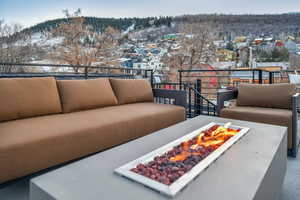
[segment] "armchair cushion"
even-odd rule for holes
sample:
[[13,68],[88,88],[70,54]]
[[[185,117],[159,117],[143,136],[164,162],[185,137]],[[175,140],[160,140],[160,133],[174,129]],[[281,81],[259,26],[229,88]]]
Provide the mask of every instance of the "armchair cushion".
[[110,79],[111,84],[115,94],[118,100],[118,103],[121,104],[137,103],[142,102],[152,102],[154,101],[152,89],[151,85],[148,80],[144,79]]
[[256,122],[261,123],[265,123],[275,125],[284,126],[288,127],[288,147],[292,149],[292,111],[287,109],[279,109],[269,108],[255,107],[237,106],[235,107],[222,109],[220,113],[220,117],[232,119],[236,119],[240,120]]
[[291,109],[291,97],[297,92],[296,89],[296,85],[292,84],[241,84],[238,89],[237,106],[250,106],[261,107],[272,108]]
[[117,100],[114,94],[110,84],[109,79],[103,78],[99,79],[81,80],[61,80],[57,81],[60,95],[64,114],[65,113],[68,113],[83,110],[98,108],[109,106],[117,105]]

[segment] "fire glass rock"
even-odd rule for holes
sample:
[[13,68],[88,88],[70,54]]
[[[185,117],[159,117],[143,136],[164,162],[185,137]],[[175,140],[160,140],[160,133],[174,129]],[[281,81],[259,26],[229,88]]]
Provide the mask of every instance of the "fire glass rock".
[[145,164],[139,164],[134,168],[130,170],[133,172],[145,176],[153,180],[157,181],[166,185],[170,185],[190,170],[210,154],[234,135],[233,133],[239,132],[239,130],[227,129],[230,134],[225,134],[226,132],[219,131],[219,125],[216,125],[203,132],[199,135],[174,147],[174,148],[160,156],[156,156],[153,160]]

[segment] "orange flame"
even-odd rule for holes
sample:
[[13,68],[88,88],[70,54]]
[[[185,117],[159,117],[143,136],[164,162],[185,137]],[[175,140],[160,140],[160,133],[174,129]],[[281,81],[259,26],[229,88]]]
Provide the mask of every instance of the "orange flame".
[[[201,132],[197,137],[196,142],[194,145],[191,141],[191,140],[183,142],[181,145],[182,145],[182,152],[173,157],[170,158],[170,161],[174,162],[183,161],[192,155],[200,155],[204,153],[206,148],[207,149],[211,149],[215,150],[223,144],[229,139],[237,134],[240,130],[237,130],[216,125],[207,131]],[[197,151],[198,147],[202,147],[199,151]],[[190,150],[195,150],[193,151]]]

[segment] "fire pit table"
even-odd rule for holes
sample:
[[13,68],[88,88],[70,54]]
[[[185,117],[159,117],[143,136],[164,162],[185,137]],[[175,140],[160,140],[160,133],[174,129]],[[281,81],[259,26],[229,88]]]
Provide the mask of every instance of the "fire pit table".
[[[217,200],[232,200],[236,199],[241,200],[278,200],[286,170],[287,154],[287,128],[283,127],[249,122],[211,117],[201,116],[159,131],[152,134],[86,158],[47,173],[31,180],[30,189],[30,200],[77,200],[86,199],[91,200],[108,199],[137,200],[141,199],[150,200],[158,200],[171,198],[181,200],[198,200],[202,199]],[[239,140],[228,149],[195,178],[173,197],[167,196],[141,184],[121,176],[117,175],[114,171],[121,166],[143,156],[200,128],[212,122],[219,123],[226,123],[230,121],[234,125],[244,127],[248,127],[249,131]]]

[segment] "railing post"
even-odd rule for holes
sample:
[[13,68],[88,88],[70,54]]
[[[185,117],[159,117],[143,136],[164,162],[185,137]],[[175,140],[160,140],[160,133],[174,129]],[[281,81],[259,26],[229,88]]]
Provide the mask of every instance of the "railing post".
[[192,102],[192,99],[191,101],[192,96],[191,92],[192,94],[192,90],[191,87],[188,87],[188,94],[189,92],[188,97],[189,95],[188,102],[188,108],[189,118],[193,117],[192,116],[192,106],[191,108],[192,104],[191,106]]
[[259,84],[262,84],[263,82],[263,76],[262,72],[264,71],[260,70],[258,71],[259,73]]
[[201,93],[201,79],[197,79],[196,82],[195,86],[195,90],[197,91],[195,95],[195,110],[196,108],[195,112],[197,116],[198,115],[202,114],[203,101],[200,95]]
[[151,78],[150,76],[151,80],[151,86],[153,89],[154,84],[153,79],[153,70],[151,70]]
[[182,89],[182,73],[179,69],[178,71],[179,75],[179,85],[181,91]]
[[273,84],[273,72],[269,72],[269,84]]
[[197,116],[198,109],[198,105],[197,98],[198,100],[197,87],[197,81],[190,86],[192,87],[195,89],[193,90],[194,92],[194,102],[193,106],[194,110],[194,116]]
[[86,65],[84,68],[85,79],[88,79],[88,67]]

